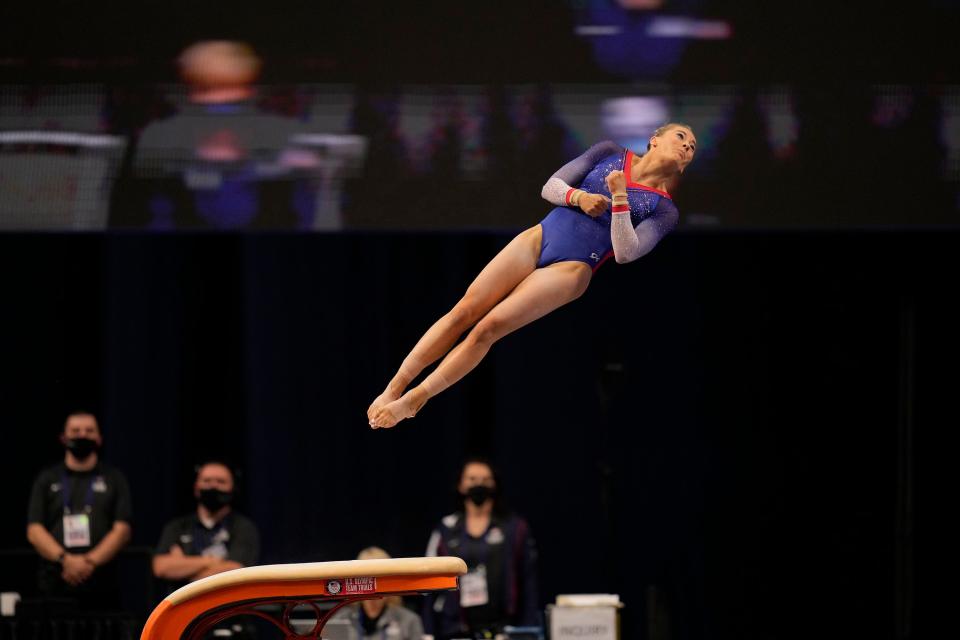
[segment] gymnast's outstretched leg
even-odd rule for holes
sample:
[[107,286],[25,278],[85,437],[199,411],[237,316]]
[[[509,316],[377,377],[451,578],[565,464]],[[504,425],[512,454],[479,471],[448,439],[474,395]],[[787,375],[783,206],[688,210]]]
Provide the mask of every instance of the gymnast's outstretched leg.
[[536,269],[536,264],[539,259],[542,231],[538,225],[520,233],[490,261],[475,279],[459,302],[446,314],[433,324],[413,348],[385,389],[373,402],[368,409],[367,416],[371,421],[381,407],[399,398],[412,380],[428,366],[446,354],[461,335],[471,327]]
[[480,319],[464,340],[450,351],[438,367],[419,385],[375,411],[370,426],[386,428],[391,427],[401,420],[415,415],[429,399],[459,380],[478,364],[497,340],[517,329],[576,299],[587,289],[592,273],[591,268],[583,262],[565,261],[534,270],[508,295]]

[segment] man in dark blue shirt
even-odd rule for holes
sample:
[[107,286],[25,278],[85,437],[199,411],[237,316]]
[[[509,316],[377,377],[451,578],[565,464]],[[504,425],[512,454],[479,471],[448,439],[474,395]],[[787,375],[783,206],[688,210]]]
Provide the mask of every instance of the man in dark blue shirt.
[[167,581],[170,587],[175,588],[214,574],[255,564],[259,555],[259,535],[256,525],[249,519],[237,512],[232,505],[235,488],[234,475],[225,463],[211,461],[199,466],[194,488],[197,507],[194,512],[172,520],[164,527],[153,558],[153,569],[155,576]]
[[61,439],[66,450],[64,461],[43,470],[36,478],[31,491],[28,512],[27,539],[41,557],[39,572],[39,587],[42,595],[77,598],[83,607],[92,610],[117,608],[120,597],[113,558],[130,540],[131,500],[128,482],[122,472],[101,462],[99,453],[103,440],[96,417],[87,411],[76,411],[67,417]]

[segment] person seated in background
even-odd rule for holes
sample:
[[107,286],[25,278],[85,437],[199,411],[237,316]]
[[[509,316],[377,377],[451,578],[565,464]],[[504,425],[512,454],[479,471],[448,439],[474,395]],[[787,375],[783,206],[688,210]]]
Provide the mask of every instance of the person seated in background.
[[232,507],[235,492],[234,474],[226,464],[218,461],[209,461],[199,466],[194,485],[194,496],[197,501],[196,511],[174,519],[165,525],[156,549],[152,564],[155,577],[167,581],[173,589],[214,574],[255,564],[259,556],[259,533],[255,524]]
[[462,467],[457,489],[463,508],[443,518],[430,536],[426,556],[458,556],[466,562],[469,574],[460,577],[460,592],[431,594],[424,599],[423,620],[426,633],[441,640],[466,637],[494,637],[507,626],[540,627],[542,623],[540,613],[535,542],[526,520],[507,510],[501,495],[501,485],[491,464],[483,458],[469,458]]
[[[349,605],[338,611],[331,619],[332,627],[336,628],[339,624],[345,630],[337,636],[338,640],[420,640],[423,636],[423,627],[419,616],[404,607],[400,596],[391,596],[384,598],[364,600],[358,604]],[[358,555],[357,560],[387,559],[391,557],[386,551],[376,546],[363,549]]]
[[315,196],[309,177],[316,161],[315,157],[291,146],[292,137],[305,131],[304,125],[296,119],[267,112],[257,103],[257,81],[263,64],[249,44],[233,41],[201,41],[188,46],[178,58],[179,71],[187,91],[187,103],[170,117],[147,124],[138,138],[134,160],[135,189],[130,219],[113,221],[120,226],[147,226],[154,229],[199,228],[228,229],[255,227],[280,228],[308,228],[314,214]]
[[87,411],[75,411],[67,416],[60,439],[65,449],[64,461],[44,469],[34,481],[29,500],[27,538],[41,558],[39,569],[39,590],[43,596],[76,598],[83,608],[93,611],[114,610],[121,604],[114,557],[130,540],[131,499],[128,481],[122,472],[101,462],[99,453],[103,440],[96,417]]

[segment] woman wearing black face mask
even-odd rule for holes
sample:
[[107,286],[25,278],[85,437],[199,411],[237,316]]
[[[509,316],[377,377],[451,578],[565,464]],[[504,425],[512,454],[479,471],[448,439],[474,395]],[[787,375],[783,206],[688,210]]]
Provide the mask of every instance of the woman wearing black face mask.
[[445,517],[431,535],[427,551],[427,556],[448,555],[460,557],[467,563],[469,573],[461,579],[459,593],[434,594],[425,598],[423,616],[425,632],[441,639],[469,636],[479,637],[486,633],[498,633],[506,626],[541,626],[539,597],[536,572],[536,546],[528,525],[524,519],[506,510],[500,495],[500,484],[491,465],[484,459],[474,458],[467,461],[462,467],[457,490],[462,509]]

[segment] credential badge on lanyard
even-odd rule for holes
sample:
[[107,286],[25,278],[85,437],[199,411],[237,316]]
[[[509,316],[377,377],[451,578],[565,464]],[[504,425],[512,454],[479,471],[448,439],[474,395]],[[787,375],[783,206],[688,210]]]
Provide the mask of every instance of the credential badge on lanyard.
[[466,608],[486,605],[489,601],[486,571],[485,565],[481,564],[465,575],[461,576],[460,581],[460,603],[461,607]]

